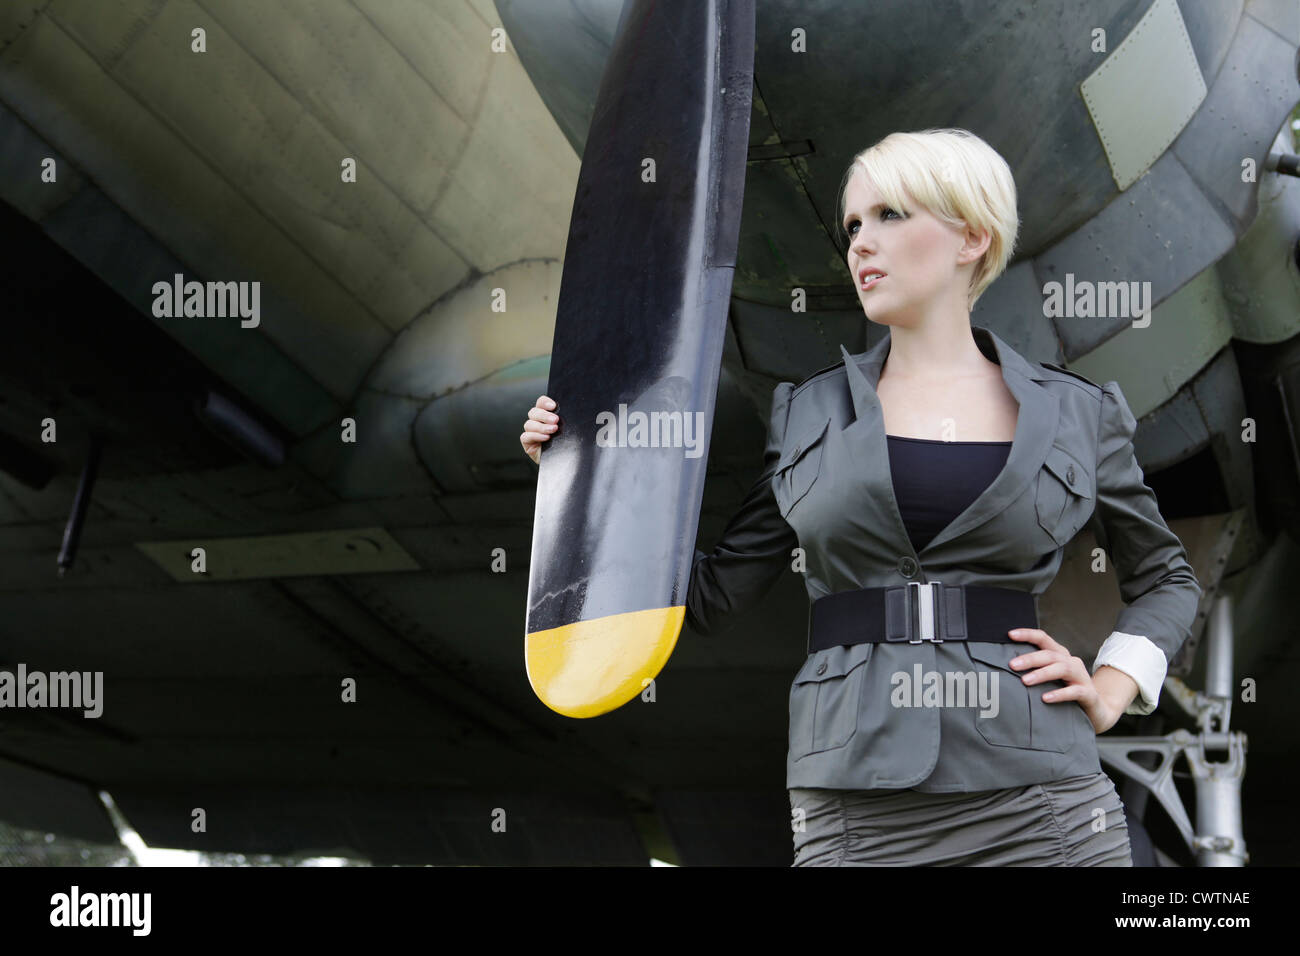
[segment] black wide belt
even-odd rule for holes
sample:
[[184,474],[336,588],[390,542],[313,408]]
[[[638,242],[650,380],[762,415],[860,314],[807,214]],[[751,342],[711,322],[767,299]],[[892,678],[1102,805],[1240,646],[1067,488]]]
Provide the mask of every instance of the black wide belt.
[[809,653],[837,646],[873,642],[939,643],[945,641],[1014,642],[1007,632],[1013,628],[1038,628],[1034,596],[1027,591],[972,585],[946,585],[941,582],[910,582],[905,585],[869,588],[835,593],[812,602],[809,627]]

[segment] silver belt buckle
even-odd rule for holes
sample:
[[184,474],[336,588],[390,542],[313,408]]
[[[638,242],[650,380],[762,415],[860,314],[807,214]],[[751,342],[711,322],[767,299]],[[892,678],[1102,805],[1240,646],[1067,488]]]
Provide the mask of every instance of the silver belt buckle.
[[943,639],[936,636],[938,589],[935,582],[907,582],[908,588],[917,588],[917,629],[920,636],[909,637],[909,643],[917,644],[927,641],[935,643],[943,643]]

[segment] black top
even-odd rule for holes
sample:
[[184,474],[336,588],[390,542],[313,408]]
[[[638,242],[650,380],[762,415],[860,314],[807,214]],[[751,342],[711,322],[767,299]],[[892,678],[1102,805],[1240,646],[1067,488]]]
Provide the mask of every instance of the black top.
[[1001,471],[1008,457],[1012,442],[966,442],[933,440],[887,435],[891,476],[896,500],[913,548],[918,552],[970,505]]

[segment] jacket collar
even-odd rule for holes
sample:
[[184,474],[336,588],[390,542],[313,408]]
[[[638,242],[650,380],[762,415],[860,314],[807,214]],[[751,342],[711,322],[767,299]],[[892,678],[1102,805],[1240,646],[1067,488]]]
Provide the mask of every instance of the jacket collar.
[[[1060,412],[1057,394],[1039,384],[1043,375],[988,328],[972,326],[972,334],[987,355],[990,350],[996,354],[1003,380],[1020,407],[1011,450],[1002,470],[971,504],[921,549],[925,553],[1000,513],[1021,494],[1043,466],[1057,434]],[[861,442],[870,453],[869,460],[888,463],[888,447],[876,387],[892,341],[889,334],[865,352],[851,356],[841,343],[855,420],[864,422]],[[875,491],[894,503],[894,511],[898,512],[888,465],[868,475]],[[904,527],[899,515],[899,528]]]

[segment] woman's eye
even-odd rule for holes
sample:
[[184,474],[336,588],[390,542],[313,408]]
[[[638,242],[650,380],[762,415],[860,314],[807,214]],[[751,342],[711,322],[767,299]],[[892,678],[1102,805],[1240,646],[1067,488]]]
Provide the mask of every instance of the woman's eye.
[[[903,219],[904,217],[889,207],[882,207],[880,217],[882,221],[888,221],[888,217],[892,216],[897,219]],[[845,231],[850,237],[854,235],[854,227],[859,224],[859,220],[853,219],[846,224]]]

